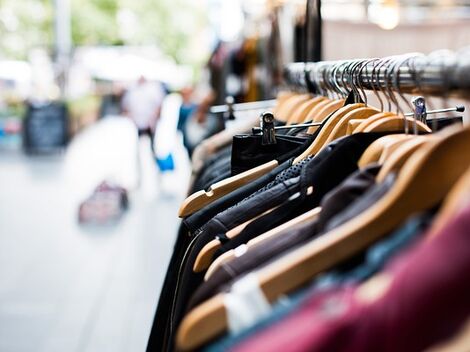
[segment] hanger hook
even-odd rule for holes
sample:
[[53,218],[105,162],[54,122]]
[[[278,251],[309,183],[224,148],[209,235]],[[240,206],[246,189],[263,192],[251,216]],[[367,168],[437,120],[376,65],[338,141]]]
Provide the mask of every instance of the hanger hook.
[[[387,69],[388,65],[392,58],[393,57],[386,57],[379,60],[381,61],[377,67],[376,78],[376,82],[377,86],[385,97],[387,101],[388,105],[388,111],[392,111],[392,106],[393,98],[390,93],[390,91],[387,79]],[[383,86],[381,86],[381,74],[380,74],[382,67],[384,67],[383,80]]]
[[325,68],[323,72],[323,81],[325,85],[327,90],[327,94],[330,98],[334,99],[334,89],[330,84],[329,78],[331,73],[330,74],[332,67],[334,64],[329,66],[325,64]]
[[[366,59],[361,61],[359,65],[359,70],[357,75],[356,76],[356,83],[359,88],[359,89],[362,94],[363,99],[365,106],[368,106],[367,94],[365,93],[363,83],[363,71],[368,65],[370,63],[376,59]],[[368,81],[369,77],[366,70],[366,78]]]
[[384,104],[382,98],[378,92],[374,84],[374,80],[376,72],[376,68],[377,66],[380,62],[380,58],[379,58],[372,60],[373,65],[372,66],[371,74],[368,78],[368,82],[373,91],[374,94],[377,98],[380,104],[380,111],[384,112]]

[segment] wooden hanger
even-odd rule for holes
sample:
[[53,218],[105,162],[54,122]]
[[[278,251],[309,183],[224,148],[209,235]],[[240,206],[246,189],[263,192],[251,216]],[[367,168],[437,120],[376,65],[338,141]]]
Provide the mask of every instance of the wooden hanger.
[[371,107],[365,107],[365,106],[353,110],[344,115],[334,127],[332,131],[329,135],[327,139],[323,144],[324,146],[336,139],[345,136],[347,133],[348,122],[353,119],[358,120],[362,120],[367,118],[379,112],[379,110],[375,108]]
[[297,163],[311,155],[315,155],[321,148],[334,128],[337,123],[341,120],[341,118],[351,111],[360,108],[365,105],[361,103],[357,103],[344,106],[338,109],[328,120],[322,128],[320,132],[310,146],[299,156],[294,160],[294,164]]
[[[395,116],[382,118],[370,124],[364,128],[363,132],[374,132],[395,131],[399,131],[404,130],[405,127],[404,118],[399,116]],[[417,128],[419,132],[426,132],[431,133],[432,131],[429,127],[420,121],[416,121]],[[411,128],[415,120],[413,118],[407,117],[408,124]]]
[[[285,223],[280,225],[275,228],[264,233],[254,238],[246,243],[246,251],[248,251],[252,248],[262,243],[278,236],[282,234],[287,230],[301,224],[315,220],[319,215],[322,207],[317,207],[312,209]],[[205,275],[204,280],[207,281],[218,268],[225,263],[229,262],[236,257],[236,250],[229,250],[214,260],[214,261],[209,267]]]
[[[336,111],[343,107],[344,107],[345,100],[343,99],[338,99],[340,100],[336,100],[330,101],[320,109],[319,110],[319,111],[314,114],[308,116],[304,122],[310,121],[317,122],[322,122],[329,116]],[[313,126],[308,129],[307,133],[312,133],[316,130],[316,126]]]
[[[276,99],[276,104],[273,110],[273,112],[274,116],[278,116],[279,109],[281,109],[283,105],[288,99],[296,95],[297,95],[297,93],[288,91],[278,92]],[[287,121],[282,121],[285,122]]]
[[308,100],[300,105],[299,109],[296,110],[289,118],[286,124],[289,125],[300,123],[304,121],[310,111],[317,105],[321,102],[326,100],[327,98],[322,96],[318,96]]
[[322,108],[326,106],[327,104],[331,102],[331,100],[329,99],[325,99],[321,101],[312,108],[306,116],[301,122],[304,123],[304,122],[313,121],[314,116],[318,115],[318,114]]
[[282,115],[282,110],[285,109],[285,106],[288,105],[289,101],[293,100],[300,95],[299,93],[291,92],[285,92],[285,93],[277,97],[276,104],[273,110],[273,113],[277,116],[280,121],[286,122],[288,118],[284,119],[280,116]]
[[353,131],[353,133],[357,133],[364,132],[364,129],[369,125],[386,117],[388,117],[397,116],[393,113],[389,112],[382,112],[377,114],[373,115],[365,120],[362,121]]
[[[437,139],[425,145],[412,155],[401,170],[395,183],[387,194],[361,214],[330,232],[291,252],[256,272],[262,290],[269,302],[274,302],[282,296],[302,286],[317,274],[328,269],[361,251],[401,224],[410,214],[430,208],[439,203],[456,181],[470,165],[470,128],[453,128],[441,139]],[[183,350],[193,349],[227,330],[227,315],[224,305],[224,294],[218,294],[195,308],[183,320],[177,334],[177,347]]]
[[384,181],[387,175],[400,169],[413,154],[420,148],[425,144],[432,142],[432,136],[416,136],[410,139],[400,141],[403,142],[394,151],[383,165],[376,177],[376,181],[380,183]]
[[358,162],[359,169],[373,163],[377,163],[382,160],[381,157],[387,148],[391,145],[395,144],[400,141],[415,137],[413,135],[399,134],[394,134],[392,135],[387,135],[379,138],[372,143],[364,152]]
[[365,120],[357,119],[352,119],[348,121],[348,125],[346,134],[349,135],[353,134],[354,130]]
[[[222,245],[219,239],[214,239],[205,245],[198,254],[194,263],[193,268],[193,272],[201,272],[209,267],[212,262],[212,258],[215,253]],[[225,234],[227,238],[231,239],[235,237],[240,233],[251,223],[255,220],[275,210],[278,206],[268,210],[241,224],[230,230]]]
[[312,98],[312,95],[308,94],[301,94],[294,96],[287,99],[278,110],[277,113],[276,118],[277,118],[281,121],[288,121],[289,118],[295,110],[300,105],[304,102]]
[[181,205],[178,213],[179,217],[185,217],[190,215],[214,201],[246,184],[255,180],[273,169],[279,165],[277,160],[273,160],[264,164],[263,164],[239,174],[228,178],[211,185],[208,191],[202,190],[194,193],[185,199]]
[[[414,139],[420,139],[423,137],[421,136],[406,134],[400,134],[402,135],[396,135],[394,136],[398,136],[387,145],[384,148],[382,153],[379,158],[378,163],[380,164],[384,164],[386,160],[390,159],[392,157],[396,150],[407,144],[409,140]],[[402,138],[397,137],[399,136]]]

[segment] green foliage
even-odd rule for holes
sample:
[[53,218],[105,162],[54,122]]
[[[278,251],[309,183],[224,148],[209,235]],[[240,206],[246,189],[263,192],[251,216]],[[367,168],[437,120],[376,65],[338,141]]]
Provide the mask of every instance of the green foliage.
[[[91,45],[156,45],[165,53],[174,58],[177,62],[195,64],[195,56],[188,49],[195,36],[206,24],[206,15],[197,1],[185,0],[70,0],[72,12],[72,38],[74,46]],[[25,58],[30,49],[36,47],[45,47],[51,49],[53,44],[53,0],[0,0],[0,53],[11,58]]]
[[0,55],[11,58],[21,59],[25,59],[29,50],[35,47],[42,47],[51,48],[53,37],[53,10],[50,0],[0,0]]

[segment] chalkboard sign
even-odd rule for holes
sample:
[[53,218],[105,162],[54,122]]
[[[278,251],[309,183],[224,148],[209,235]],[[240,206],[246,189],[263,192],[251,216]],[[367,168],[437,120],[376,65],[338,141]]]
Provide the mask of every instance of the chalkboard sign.
[[26,151],[31,153],[38,152],[38,153],[55,151],[66,146],[68,138],[68,123],[67,110],[65,104],[57,102],[43,104],[28,104],[26,116],[23,127],[24,146]]

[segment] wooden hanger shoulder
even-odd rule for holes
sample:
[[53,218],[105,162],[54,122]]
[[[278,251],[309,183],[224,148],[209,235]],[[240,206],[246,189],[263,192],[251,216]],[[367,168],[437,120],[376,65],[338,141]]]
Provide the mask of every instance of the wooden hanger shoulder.
[[[394,115],[396,116],[382,118],[372,123],[365,127],[363,132],[374,132],[397,131],[404,131],[405,127],[405,122],[403,117],[398,116]],[[429,127],[420,121],[416,121],[417,128],[419,132],[426,132],[431,133],[432,131]],[[408,125],[411,130],[414,122],[415,124],[415,119],[407,117],[406,120],[408,121]]]
[[301,94],[290,98],[283,104],[282,108],[279,109],[278,114],[276,117],[277,118],[281,121],[288,121],[289,118],[298,106],[312,97],[310,94]]
[[367,118],[379,112],[376,108],[364,106],[353,110],[344,115],[341,119],[335,126],[332,131],[329,135],[327,141],[323,144],[325,145],[338,138],[345,136],[347,133],[348,122],[353,119],[362,120]]
[[413,137],[412,135],[398,134],[394,134],[392,135],[388,135],[381,137],[373,142],[364,152],[361,157],[358,163],[359,168],[362,168],[370,164],[379,162],[380,164],[381,157],[388,146],[392,145],[399,141],[405,140]]
[[[331,101],[321,108],[316,115],[313,116],[313,121],[316,122],[323,122],[326,118],[339,109],[343,107],[344,107],[345,100],[344,99],[341,99],[337,100]],[[306,132],[309,133],[313,133],[313,130]]]
[[390,117],[395,116],[397,115],[390,112],[382,112],[373,115],[361,122],[361,124],[355,128],[353,133],[357,133],[364,132],[364,129],[370,124],[382,119],[386,117]]
[[378,161],[379,164],[384,164],[395,152],[398,149],[403,145],[407,143],[410,139],[414,139],[418,138],[419,139],[421,137],[411,134],[402,134],[400,135],[396,135],[394,136],[399,136],[402,138],[396,138],[387,145],[385,147]]
[[427,139],[426,136],[415,136],[414,138],[403,140],[390,156],[386,160],[383,165],[376,177],[377,182],[383,182],[388,174],[393,172],[397,172],[416,151],[426,143],[430,143],[432,140],[430,136]]
[[339,122],[344,115],[353,110],[365,106],[362,104],[350,104],[340,108],[335,112],[333,114],[323,126],[320,132],[310,146],[298,157],[294,161],[294,163],[297,163],[311,155],[315,155],[321,148],[336,124]]
[[[391,190],[383,197],[361,214],[330,232],[317,238],[300,248],[293,251],[258,271],[257,275],[262,290],[269,301],[273,302],[283,295],[303,285],[318,273],[327,270],[362,250],[399,225],[412,213],[433,207],[443,199],[449,190],[470,165],[470,128],[454,129],[444,138],[435,140],[419,149],[407,162],[401,170]],[[198,347],[199,345],[225,331],[227,327],[227,320],[223,296],[219,294],[197,307],[186,316],[178,330],[177,339],[178,347],[186,350]]]
[[179,217],[185,217],[193,213],[214,201],[246,184],[255,180],[278,166],[278,162],[275,160],[266,163],[229,178],[216,183],[210,187],[208,191],[201,190],[191,195],[184,200],[179,210]]
[[296,95],[296,93],[288,91],[282,91],[284,92],[279,92],[276,97],[276,104],[273,110],[273,112],[274,116],[276,116],[279,110],[288,99]]
[[300,105],[299,109],[296,110],[289,118],[286,125],[290,125],[300,123],[304,121],[310,111],[318,104],[322,101],[326,100],[326,98],[322,96],[320,96],[308,100]]
[[279,120],[285,122],[288,120],[283,118],[282,116],[284,116],[283,112],[289,104],[290,101],[294,101],[300,94],[296,93],[286,92],[282,96],[278,96],[277,100],[277,104],[273,110],[274,116]]
[[322,108],[332,101],[328,99],[324,99],[314,106],[309,112],[305,118],[302,122],[314,121],[314,116],[316,116]]
[[365,120],[357,119],[352,119],[348,121],[348,125],[346,134],[349,135],[353,134],[355,129]]

